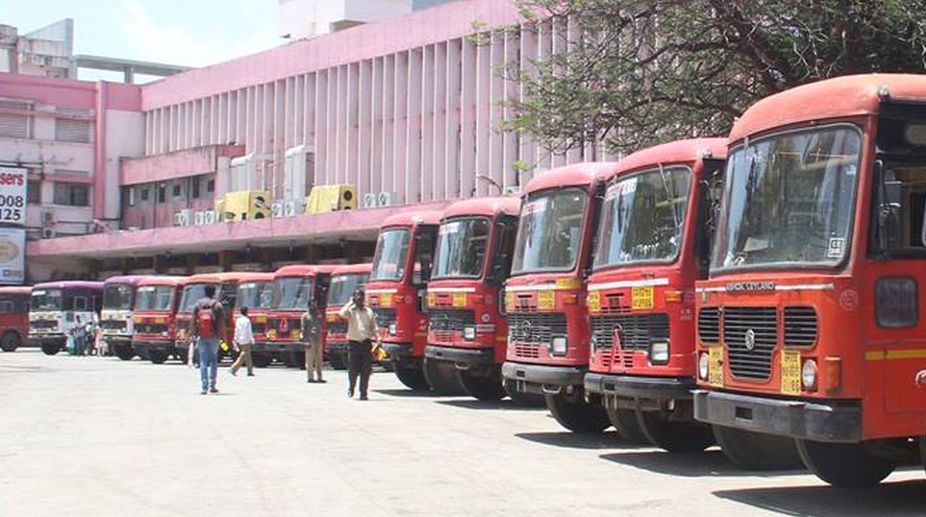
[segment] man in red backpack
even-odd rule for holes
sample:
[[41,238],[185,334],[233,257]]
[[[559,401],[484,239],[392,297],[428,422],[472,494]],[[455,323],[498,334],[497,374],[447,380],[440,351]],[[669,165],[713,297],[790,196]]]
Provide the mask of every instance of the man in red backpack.
[[199,352],[200,369],[203,395],[208,392],[217,393],[216,384],[218,352],[220,341],[225,340],[225,308],[215,297],[216,288],[212,285],[205,285],[204,290],[205,297],[198,301],[193,311],[192,326],[193,335],[197,337]]

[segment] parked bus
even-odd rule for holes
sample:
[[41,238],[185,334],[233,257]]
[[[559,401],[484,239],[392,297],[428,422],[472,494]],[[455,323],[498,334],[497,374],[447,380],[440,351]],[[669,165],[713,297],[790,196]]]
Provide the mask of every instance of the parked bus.
[[[252,278],[253,273],[231,272],[197,274],[189,277],[184,287],[176,318],[177,332],[176,346],[180,355],[187,358],[191,335],[192,314],[197,302],[205,296],[205,287],[210,284],[216,288],[216,298],[223,304],[226,314],[226,336],[229,341],[234,337],[234,324],[238,286],[242,279]],[[225,356],[232,355],[230,346],[227,342],[228,350],[219,349],[219,358],[220,362]]]
[[136,355],[132,345],[133,326],[132,313],[137,284],[146,276],[131,275],[111,277],[104,282],[102,306],[100,317],[100,332],[110,351],[122,360],[130,360]]
[[585,376],[585,391],[599,395],[612,424],[623,438],[633,442],[652,442],[667,450],[681,452],[700,451],[715,443],[710,427],[693,420],[693,395],[696,373],[694,356],[695,338],[694,282],[707,276],[711,240],[712,192],[722,187],[722,175],[726,152],[726,138],[678,141],[642,150],[622,159],[606,180],[592,273],[589,277],[587,305],[590,317],[591,345],[589,372]]
[[187,358],[176,346],[176,316],[187,277],[167,276],[148,276],[137,283],[133,314],[134,330],[132,337],[132,345],[134,352],[142,358],[146,358],[155,364],[161,364],[171,356],[175,356],[182,362],[186,362]]
[[65,347],[68,333],[76,327],[91,321],[95,323],[99,321],[99,311],[102,304],[103,283],[91,281],[61,281],[36,284],[31,293],[29,319],[29,340],[39,346],[46,355],[55,355]]
[[289,367],[299,367],[305,364],[305,346],[302,340],[302,319],[306,311],[312,310],[315,316],[324,319],[328,288],[333,266],[313,265],[290,265],[278,269],[272,276],[272,299],[268,317],[265,346],[262,351],[268,359],[272,353]]
[[718,441],[728,455],[768,454],[768,447],[739,439],[739,432],[758,432],[793,442],[806,466],[826,482],[847,488],[874,485],[889,475],[898,463],[918,461],[916,444],[926,433],[926,323],[918,287],[926,284],[926,109],[926,78],[921,75],[872,75],[842,77],[795,88],[759,101],[742,115],[731,131],[725,183],[708,280],[697,283],[699,392],[695,396],[695,417],[718,428]]
[[521,200],[515,197],[490,197],[460,201],[450,205],[444,213],[440,227],[431,279],[427,286],[428,328],[428,345],[425,351],[426,373],[433,369],[432,362],[456,374],[460,383],[468,395],[481,400],[499,400],[506,395],[501,375],[501,366],[505,358],[508,328],[504,314],[504,300],[499,298],[510,271]]
[[267,340],[267,328],[272,298],[273,273],[248,273],[239,279],[236,298],[237,304],[236,311],[243,307],[248,307],[255,343],[252,349],[252,357],[254,365],[258,367],[267,367],[272,361],[272,355],[264,350]]
[[511,274],[505,285],[505,301],[508,317],[509,337],[503,376],[519,393],[543,395],[549,410],[561,425],[575,432],[601,432],[610,425],[607,414],[600,404],[596,394],[585,395],[583,380],[588,367],[590,336],[586,303],[586,280],[592,257],[592,240],[603,194],[602,176],[615,170],[614,163],[583,163],[558,168],[536,176],[525,186]]
[[325,348],[325,354],[330,365],[335,369],[345,369],[348,363],[347,323],[338,314],[341,308],[351,299],[356,288],[365,286],[368,281],[371,269],[371,264],[354,264],[334,267],[331,271],[331,282],[326,303]]
[[[427,344],[428,317],[424,305],[424,296],[431,269],[441,212],[407,210],[386,219],[381,227],[366,293],[368,303],[375,313],[384,349],[388,354],[398,380],[411,389],[425,391],[431,389],[423,370],[424,350]],[[432,387],[439,392],[462,392],[457,380],[446,375],[432,375],[432,381],[440,380],[442,384]]]
[[7,352],[13,352],[27,340],[29,333],[29,309],[32,287],[10,286],[0,288],[0,350]]

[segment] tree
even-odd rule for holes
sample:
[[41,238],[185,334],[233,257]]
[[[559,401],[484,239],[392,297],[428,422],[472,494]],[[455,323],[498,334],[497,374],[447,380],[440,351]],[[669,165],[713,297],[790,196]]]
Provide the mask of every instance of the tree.
[[626,152],[677,138],[725,135],[736,117],[758,99],[795,86],[833,76],[870,72],[924,72],[926,62],[926,0],[517,0],[529,25],[552,24],[558,36],[566,39],[566,51],[504,70],[506,78],[522,83],[524,95],[513,103],[517,116],[509,121],[512,128],[536,135],[549,149],[563,150],[580,146],[591,140],[602,140],[615,151]]

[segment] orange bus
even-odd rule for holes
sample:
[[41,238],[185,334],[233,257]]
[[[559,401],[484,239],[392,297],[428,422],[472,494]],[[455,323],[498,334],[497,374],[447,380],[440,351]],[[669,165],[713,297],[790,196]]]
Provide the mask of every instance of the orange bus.
[[139,357],[148,359],[155,364],[163,364],[172,354],[183,362],[187,359],[176,347],[176,326],[175,321],[186,277],[168,276],[150,276],[142,279],[135,285],[134,305],[132,315],[133,326],[132,343],[133,350]]
[[[224,306],[227,319],[225,323],[227,340],[231,340],[234,335],[234,320],[236,316],[238,287],[241,282],[253,278],[254,273],[236,272],[222,272],[198,274],[188,277],[184,286],[176,318],[176,347],[182,358],[186,358],[188,353],[191,335],[190,330],[192,323],[192,312],[197,302],[205,296],[205,289],[206,285],[216,286],[216,297]],[[220,362],[225,356],[234,355],[231,349],[225,351],[220,348],[219,353]]]
[[315,311],[317,317],[324,317],[331,272],[334,266],[320,265],[290,265],[279,268],[272,276],[272,299],[269,311],[264,346],[255,348],[264,354],[273,354],[289,367],[299,367],[305,365],[305,347],[302,337],[302,319],[307,310]]
[[926,280],[926,75],[872,75],[840,77],[803,86],[761,100],[745,112],[732,129],[723,197],[717,224],[709,280],[697,283],[699,392],[695,394],[695,417],[718,429],[718,441],[728,455],[774,454],[765,444],[742,438],[741,432],[760,433],[796,444],[802,462],[819,477],[836,486],[857,487],[878,484],[900,463],[918,461],[917,443],[926,433],[926,324],[919,290]]
[[331,282],[326,301],[326,319],[324,344],[326,358],[332,368],[342,370],[347,367],[349,346],[347,338],[347,323],[339,317],[339,311],[351,298],[356,288],[365,286],[368,281],[372,265],[368,263],[350,265],[336,266],[331,271]]

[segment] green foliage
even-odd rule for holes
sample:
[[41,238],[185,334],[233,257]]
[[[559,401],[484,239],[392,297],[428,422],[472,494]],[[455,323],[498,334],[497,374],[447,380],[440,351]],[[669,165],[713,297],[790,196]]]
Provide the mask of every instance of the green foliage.
[[673,139],[726,134],[735,118],[759,98],[805,83],[840,75],[871,72],[923,72],[926,65],[926,0],[517,0],[519,9],[535,30],[552,31],[568,50],[506,69],[506,78],[523,83],[525,96],[513,102],[517,116],[509,121],[510,128],[535,134],[551,149],[562,150],[577,147],[590,140],[603,139],[615,151],[626,152]]

